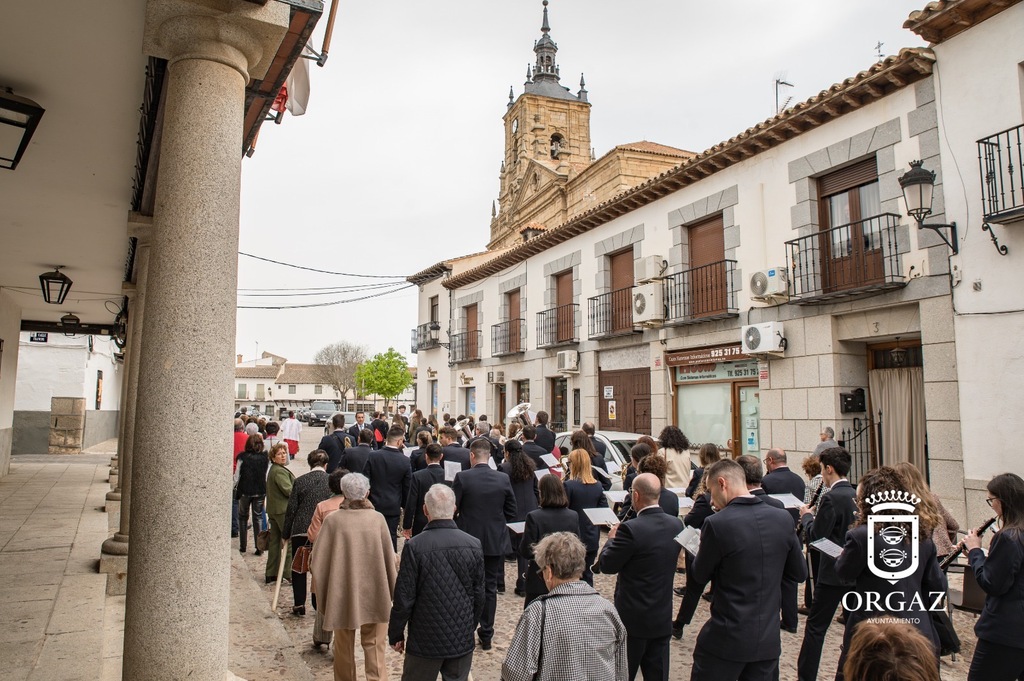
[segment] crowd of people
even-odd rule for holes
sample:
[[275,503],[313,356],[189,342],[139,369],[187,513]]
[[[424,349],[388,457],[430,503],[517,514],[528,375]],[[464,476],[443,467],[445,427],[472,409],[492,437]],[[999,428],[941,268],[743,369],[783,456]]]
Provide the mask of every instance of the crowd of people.
[[[316,615],[311,632],[314,645],[334,644],[334,679],[356,679],[355,633],[358,629],[366,680],[386,679],[386,646],[403,654],[403,680],[469,679],[475,650],[492,650],[499,592],[505,592],[505,562],[516,564],[514,591],[524,605],[502,665],[502,679],[516,681],[668,680],[672,640],[685,637],[701,599],[710,601],[710,617],[694,635],[690,680],[778,679],[784,632],[796,635],[801,615],[806,618],[797,663],[798,679],[937,681],[941,654],[960,649],[946,607],[946,564],[965,553],[965,569],[985,593],[969,681],[1024,680],[1024,479],[1013,473],[998,474],[987,484],[988,502],[998,523],[985,552],[980,529],[969,530],[961,541],[957,521],[930,490],[922,472],[908,462],[871,469],[851,483],[851,457],[825,428],[819,446],[802,463],[804,477],[790,469],[786,451],[772,447],[763,458],[720,451],[715,445],[693,446],[675,425],[637,442],[620,474],[626,498],[609,491],[612,479],[590,423],[570,436],[570,448],[557,450],[546,412],[506,432],[483,418],[425,417],[416,409],[409,416],[357,413],[354,425],[337,413],[320,445],[307,456],[310,471],[296,478],[287,467],[290,446],[275,423],[235,421],[236,479],[232,516],[241,553],[247,550],[248,528],[266,538],[268,584],[290,566],[294,616],[305,616],[308,596]],[[823,645],[839,611],[844,628],[838,668],[820,670]],[[593,573],[615,575],[614,594],[600,594],[594,587]],[[615,511],[609,522],[594,510],[605,507]],[[685,587],[673,588],[678,573],[685,573]],[[388,424],[382,436],[375,422]]]

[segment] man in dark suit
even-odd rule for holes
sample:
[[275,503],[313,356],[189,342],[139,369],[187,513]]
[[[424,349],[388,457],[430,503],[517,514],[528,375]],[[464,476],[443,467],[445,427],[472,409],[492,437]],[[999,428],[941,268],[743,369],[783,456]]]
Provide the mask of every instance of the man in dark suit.
[[543,470],[550,467],[541,457],[546,454],[551,454],[551,449],[546,450],[535,442],[538,433],[537,428],[531,425],[527,425],[522,428],[523,438],[523,453],[530,457],[535,463],[536,470]]
[[405,503],[403,521],[404,536],[407,540],[418,534],[428,524],[428,519],[424,513],[423,507],[426,494],[433,484],[452,484],[445,481],[445,473],[442,465],[443,451],[441,446],[435,443],[431,443],[424,449],[424,456],[426,463],[426,467],[413,473],[408,496]]
[[388,432],[385,446],[370,455],[362,472],[370,480],[370,489],[369,498],[375,509],[383,515],[387,524],[393,546],[397,551],[397,529],[403,505],[409,494],[412,473],[410,463],[403,451],[405,430],[399,426],[394,426]]
[[762,487],[763,474],[761,463],[756,457],[749,455],[744,455],[737,458],[736,461],[744,470],[746,486],[749,493],[759,498],[765,503],[776,508],[783,509],[785,508],[782,502],[768,495]]
[[441,428],[439,432],[439,441],[443,449],[444,459],[449,462],[457,462],[461,464],[463,470],[471,469],[470,451],[457,443],[458,437],[458,432],[450,426],[446,426]]
[[546,411],[539,411],[536,415],[537,424],[536,427],[537,431],[535,439],[536,444],[550,453],[554,450],[556,436],[554,432],[548,428],[549,416]]
[[334,431],[329,435],[325,435],[320,442],[318,448],[324,450],[328,455],[327,474],[331,473],[340,466],[346,449],[350,446],[354,446],[356,442],[355,438],[351,437],[345,429],[345,416],[339,412],[332,417],[331,424]]
[[486,442],[490,447],[492,457],[496,465],[501,463],[504,457],[502,447],[489,437],[489,425],[484,421],[478,421],[474,429],[474,437],[465,444],[466,449],[471,449],[476,442]]
[[353,439],[358,439],[359,433],[363,430],[369,428],[369,426],[365,421],[365,413],[359,410],[355,415],[356,423],[349,428],[349,434],[352,435]]
[[493,637],[499,576],[504,571],[504,556],[512,550],[506,523],[515,521],[517,511],[515,499],[509,476],[490,468],[487,463],[491,455],[489,441],[480,440],[470,450],[473,467],[456,475],[453,487],[455,493],[458,512],[457,524],[459,528],[480,540],[483,549],[485,570],[485,604],[478,631],[481,647],[489,651]]
[[781,647],[779,619],[782,580],[801,581],[807,574],[799,542],[786,512],[770,506],[748,492],[744,468],[735,461],[725,459],[708,466],[705,473],[714,506],[720,510],[704,521],[698,552],[688,573],[686,595],[673,633],[681,633],[682,626],[690,622],[704,587],[713,578],[716,590],[711,605],[711,616],[697,637],[690,681],[722,681],[728,679],[771,679],[777,670]]
[[[808,543],[826,538],[840,546],[844,545],[847,531],[854,521],[856,510],[856,491],[847,478],[851,465],[851,456],[843,448],[835,447],[824,450],[819,456],[822,472],[823,484],[830,490],[819,498],[817,513],[813,514],[812,509],[805,505],[800,508],[801,524]],[[804,636],[798,659],[798,678],[802,681],[817,679],[822,648],[828,628],[845,592],[849,590],[850,583],[846,583],[836,575],[834,558],[822,552],[819,556],[813,599],[807,619]]]
[[582,424],[581,428],[589,437],[601,459],[601,464],[594,463],[596,465],[600,465],[605,468],[604,462],[607,458],[607,449],[605,444],[595,436],[596,434],[596,430],[595,425],[591,422],[587,422]]
[[680,545],[673,539],[683,528],[681,521],[664,513],[659,504],[661,486],[657,477],[649,473],[637,475],[631,490],[632,505],[637,511],[637,517],[613,527],[609,533],[609,538],[598,558],[598,565],[602,573],[619,575],[616,583],[614,603],[627,632],[627,658],[630,681],[641,671],[645,681],[667,681],[669,669],[669,644],[672,631],[672,587]]
[[[788,468],[786,452],[780,448],[773,448],[768,452],[764,461],[768,472],[763,478],[762,486],[767,494],[783,494],[788,492],[799,499],[803,499],[806,487],[802,477]],[[796,633],[798,622],[798,584],[787,581],[783,584],[781,609],[782,615],[782,628],[791,633]],[[788,511],[796,528],[799,520],[798,509],[791,507]]]
[[372,446],[373,435],[370,429],[366,428],[359,432],[357,439],[356,446],[346,448],[342,455],[340,467],[352,472],[362,472],[368,460],[370,455],[373,451]]

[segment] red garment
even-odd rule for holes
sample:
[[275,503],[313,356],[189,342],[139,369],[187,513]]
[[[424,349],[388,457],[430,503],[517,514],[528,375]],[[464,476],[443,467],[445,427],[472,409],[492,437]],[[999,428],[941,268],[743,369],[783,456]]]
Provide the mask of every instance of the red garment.
[[243,431],[236,431],[234,434],[234,452],[232,457],[233,465],[233,473],[237,468],[237,460],[238,454],[244,450],[249,436]]

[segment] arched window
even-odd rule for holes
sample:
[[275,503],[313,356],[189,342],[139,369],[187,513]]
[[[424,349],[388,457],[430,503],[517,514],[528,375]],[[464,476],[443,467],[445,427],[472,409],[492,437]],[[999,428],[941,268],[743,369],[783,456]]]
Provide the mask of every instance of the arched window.
[[562,136],[557,133],[551,136],[550,145],[550,153],[552,159],[558,159],[564,143]]

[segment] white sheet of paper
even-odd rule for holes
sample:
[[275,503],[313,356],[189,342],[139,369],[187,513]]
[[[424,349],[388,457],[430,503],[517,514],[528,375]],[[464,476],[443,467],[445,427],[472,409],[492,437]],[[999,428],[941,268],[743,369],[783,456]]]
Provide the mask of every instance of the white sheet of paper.
[[624,490],[612,490],[610,491],[605,491],[604,493],[610,505],[613,505],[617,503],[623,503],[630,493]]
[[693,527],[687,526],[674,538],[687,552],[696,557],[699,548],[700,540],[700,531]]
[[609,458],[606,463],[609,473],[613,474],[617,474],[621,472],[621,466],[615,461]]
[[596,476],[602,477],[603,478],[609,480],[611,479],[609,473],[603,469],[595,465],[592,465],[592,473]]
[[604,525],[610,527],[619,524],[620,521],[611,509],[604,507],[598,507],[600,508],[584,509],[586,515],[594,525]]
[[449,482],[454,481],[455,477],[462,469],[462,464],[458,462],[444,461],[445,480]]
[[675,488],[665,488],[669,491],[681,497],[685,495],[686,488],[682,487],[677,487]]
[[541,455],[540,459],[552,467],[560,466],[560,460],[552,454],[549,453]]
[[692,498],[680,496],[679,501],[679,505],[680,509],[688,509],[694,507],[694,502]]
[[494,460],[493,457],[488,457],[487,462],[488,466],[493,470],[497,470],[498,469],[497,465]]
[[523,534],[525,530],[525,521],[523,522],[507,523],[507,527],[515,533],[518,534]]
[[540,469],[535,471],[535,475],[537,478],[539,480],[545,476],[553,473],[550,469]]
[[843,549],[842,547],[827,538],[822,538],[808,544],[812,547],[833,558],[837,558],[842,553]]
[[786,493],[782,494],[772,494],[768,495],[782,502],[785,508],[798,508],[804,504],[803,500],[796,497],[790,493]]

